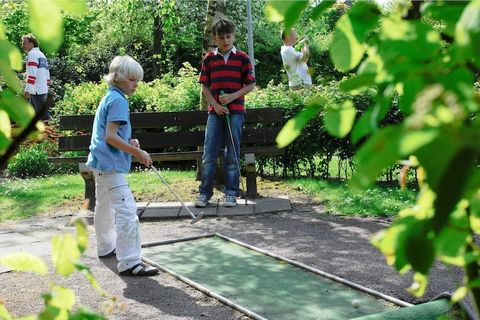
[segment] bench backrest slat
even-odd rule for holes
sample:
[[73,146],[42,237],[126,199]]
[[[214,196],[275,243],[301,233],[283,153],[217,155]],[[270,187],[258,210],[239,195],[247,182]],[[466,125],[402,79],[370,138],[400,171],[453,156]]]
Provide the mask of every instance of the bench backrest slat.
[[[167,112],[134,113],[131,113],[131,122],[134,129],[158,128],[176,126],[189,126],[206,125],[207,111],[197,111]],[[283,121],[282,109],[278,108],[262,108],[258,109],[248,109],[245,124],[254,123],[274,123]],[[60,116],[60,130],[67,130],[90,131],[92,130],[94,115],[79,115],[75,116]]]
[[[177,132],[144,132],[134,133],[133,136],[139,140],[142,148],[147,150],[163,148],[180,148],[202,146],[204,141],[204,131],[181,131]],[[242,131],[242,145],[261,144],[274,144],[275,139],[280,129],[279,127],[269,127],[265,128],[247,128]],[[87,151],[90,144],[91,135],[85,135],[81,136],[59,137],[59,151]]]

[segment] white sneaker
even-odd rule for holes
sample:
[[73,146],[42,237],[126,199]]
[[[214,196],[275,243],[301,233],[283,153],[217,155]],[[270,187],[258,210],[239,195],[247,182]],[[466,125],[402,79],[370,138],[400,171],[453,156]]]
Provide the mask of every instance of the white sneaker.
[[195,207],[202,207],[200,208],[206,207],[206,206],[209,202],[209,200],[210,198],[204,194],[200,194],[195,202]]
[[236,197],[231,195],[227,195],[226,193],[225,198],[225,200],[223,204],[226,207],[235,207],[237,204]]

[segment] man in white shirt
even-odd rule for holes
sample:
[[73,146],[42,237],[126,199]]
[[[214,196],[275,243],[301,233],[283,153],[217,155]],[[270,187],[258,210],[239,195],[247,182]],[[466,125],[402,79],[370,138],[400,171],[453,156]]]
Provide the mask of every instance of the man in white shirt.
[[[42,111],[43,106],[46,102],[48,91],[48,87],[50,84],[50,76],[48,62],[44,54],[39,49],[37,40],[31,33],[22,37],[22,47],[26,54],[27,52],[26,71],[26,83],[24,93],[24,97],[29,100],[29,103],[33,105],[37,113]],[[43,112],[41,118],[43,120],[47,120],[51,117],[47,106]]]
[[284,44],[281,48],[281,54],[283,63],[289,79],[289,87],[294,90],[302,88],[310,88],[312,85],[312,80],[308,68],[307,63],[309,56],[308,42],[306,39],[302,40],[303,46],[300,52],[293,47],[297,40],[296,31],[293,29],[282,31],[282,39]]

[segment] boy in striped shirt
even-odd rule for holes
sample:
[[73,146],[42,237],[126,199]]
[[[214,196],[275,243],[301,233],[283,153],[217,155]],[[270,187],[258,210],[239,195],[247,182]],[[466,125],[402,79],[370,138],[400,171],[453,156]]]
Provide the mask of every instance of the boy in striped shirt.
[[[213,25],[213,36],[217,47],[213,52],[209,52],[204,58],[199,81],[202,85],[203,94],[209,103],[208,112],[208,117],[205,134],[204,151],[202,159],[202,175],[198,198],[194,204],[198,207],[205,207],[213,194],[213,183],[215,175],[217,155],[221,147],[225,144],[224,167],[226,180],[224,189],[225,197],[224,206],[229,207],[236,206],[236,198],[239,193],[239,174],[237,164],[239,158],[241,134],[245,116],[244,95],[252,91],[255,85],[255,80],[250,60],[247,54],[237,49],[233,45],[235,38],[235,24],[225,19],[221,19]],[[225,117],[227,113],[230,118],[230,123],[234,147],[232,145]]]

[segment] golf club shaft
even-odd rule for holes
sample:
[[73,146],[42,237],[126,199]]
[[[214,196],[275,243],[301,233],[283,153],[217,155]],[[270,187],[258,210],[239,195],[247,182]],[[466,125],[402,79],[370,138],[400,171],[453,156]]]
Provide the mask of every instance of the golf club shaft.
[[[232,132],[231,127],[229,114],[225,114],[226,118],[227,125],[229,132],[230,137],[233,150],[235,156],[235,160],[237,167],[239,175],[239,179],[242,186],[242,189],[246,190],[244,187],[243,181],[241,178],[241,171],[239,161],[239,156],[237,156],[236,146],[235,148],[235,146]],[[245,203],[247,203],[247,199],[246,192],[245,193]]]
[[177,199],[187,211],[191,216],[193,219],[197,219],[197,216],[189,209],[178,195],[169,185],[157,169],[152,165],[151,167],[155,172],[158,176],[172,193],[174,194]]

